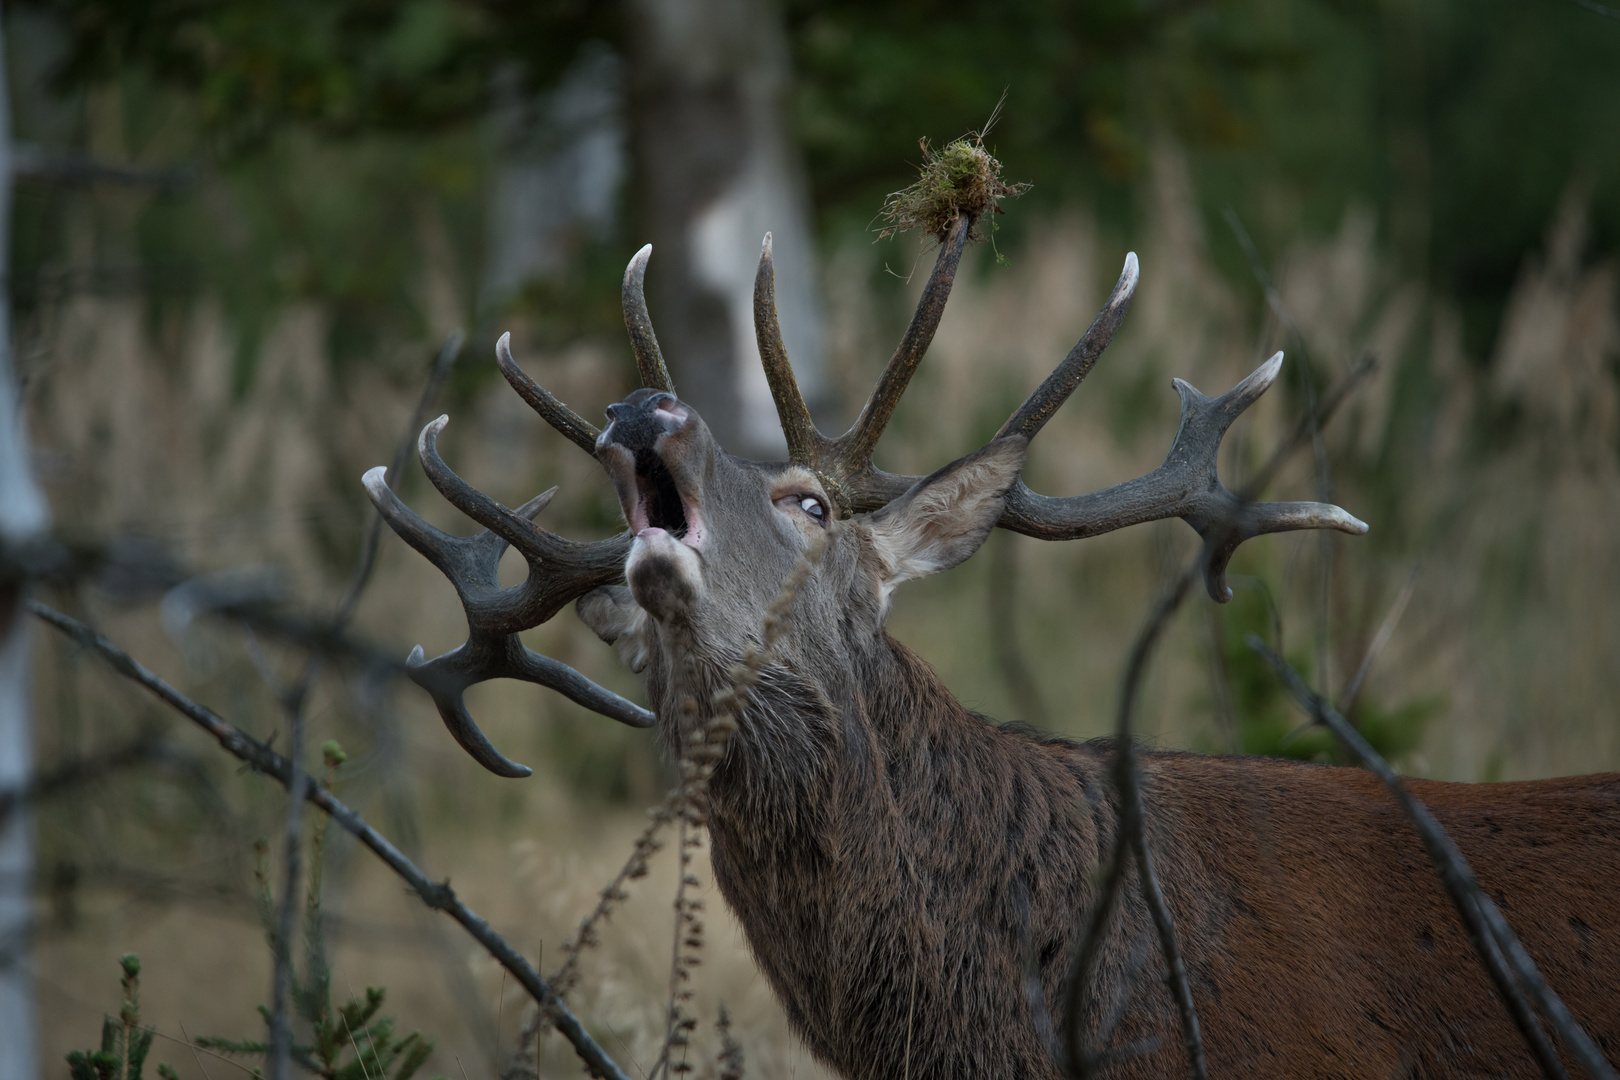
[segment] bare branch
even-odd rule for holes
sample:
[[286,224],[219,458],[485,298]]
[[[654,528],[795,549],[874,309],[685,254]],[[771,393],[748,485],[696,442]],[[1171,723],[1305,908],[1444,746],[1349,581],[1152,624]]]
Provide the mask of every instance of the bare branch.
[[1096,1055],[1086,1049],[1082,1027],[1090,979],[1122,892],[1126,860],[1135,854],[1144,897],[1152,911],[1169,972],[1171,989],[1179,1014],[1192,1075],[1201,1080],[1208,1074],[1197,1018],[1170,915],[1154,870],[1145,829],[1145,812],[1132,737],[1134,709],[1149,659],[1171,617],[1183,602],[1204,561],[1201,556],[1185,569],[1159,599],[1132,646],[1123,680],[1115,732],[1114,782],[1120,794],[1119,821],[1109,863],[1068,978],[1069,991],[1063,1029],[1070,1075],[1082,1078],[1092,1075],[1102,1064],[1108,1048],[1102,1046]]
[[[1489,896],[1481,889],[1466,860],[1432,812],[1407,789],[1390,765],[1340,713],[1313,691],[1285,661],[1262,640],[1251,634],[1247,643],[1269,663],[1303,712],[1327,727],[1364,766],[1378,776],[1414,825],[1437,873],[1451,897],[1476,950],[1545,1077],[1567,1077],[1559,1057],[1536,1020],[1523,991],[1529,991],[1566,1046],[1589,1076],[1603,1080],[1615,1080],[1615,1073],[1595,1045],[1545,982]],[[1514,970],[1502,959],[1505,952]]]
[[1392,636],[1413,594],[1420,568],[1414,565],[1375,636],[1369,646],[1360,665],[1340,694],[1339,707],[1344,714],[1350,714],[1364,683],[1374,664]]
[[[626,1073],[606,1054],[535,970],[478,915],[457,898],[447,882],[435,884],[402,853],[352,809],[318,785],[310,785],[304,796],[374,853],[412,887],[428,906],[446,913],[459,924],[520,983],[537,1003],[555,1012],[557,1029],[568,1039],[592,1075],[607,1080],[630,1080]],[[291,762],[183,694],[86,625],[36,601],[28,601],[27,610],[105,660],[115,671],[140,685],[213,736],[221,747],[256,771],[290,787]]]

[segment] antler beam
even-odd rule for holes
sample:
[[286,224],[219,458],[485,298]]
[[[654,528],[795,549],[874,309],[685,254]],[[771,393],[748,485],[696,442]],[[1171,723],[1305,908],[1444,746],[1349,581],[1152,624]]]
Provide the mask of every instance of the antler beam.
[[[1213,400],[1179,378],[1174,383],[1183,403],[1180,427],[1164,464],[1149,474],[1098,492],[1062,499],[1034,493],[1019,479],[997,526],[1048,540],[1077,539],[1152,520],[1181,516],[1203,537],[1207,545],[1206,588],[1218,602],[1231,598],[1223,576],[1232,554],[1244,540],[1266,533],[1327,527],[1355,535],[1367,532],[1367,525],[1336,506],[1319,503],[1253,503],[1240,498],[1222,484],[1216,468],[1219,445],[1231,423],[1275,381],[1283,360],[1280,351],[1228,392]],[[908,330],[854,426],[844,435],[831,440],[816,430],[795,380],[777,321],[770,236],[766,236],[756,277],[754,309],[760,353],[789,445],[790,460],[815,470],[839,506],[840,516],[877,509],[906,491],[919,478],[886,473],[871,464],[875,444],[937,328],[973,219],[963,215],[950,230]],[[1017,435],[1033,439],[1091,371],[1125,318],[1140,278],[1137,257],[1129,253],[1120,276],[1098,316],[1056,369],[1001,427],[995,438]]]

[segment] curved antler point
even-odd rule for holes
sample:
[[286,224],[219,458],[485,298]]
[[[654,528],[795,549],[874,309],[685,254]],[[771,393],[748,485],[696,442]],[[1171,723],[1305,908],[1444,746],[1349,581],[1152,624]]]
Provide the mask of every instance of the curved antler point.
[[644,273],[652,252],[653,244],[647,243],[635,253],[627,265],[626,274],[626,280],[633,276],[640,278]]
[[367,470],[362,476],[361,480],[368,493],[372,493],[377,487],[387,488],[386,476],[388,467],[380,465]]
[[424,666],[428,662],[422,645],[418,644],[413,647],[406,660],[407,667],[414,669]]

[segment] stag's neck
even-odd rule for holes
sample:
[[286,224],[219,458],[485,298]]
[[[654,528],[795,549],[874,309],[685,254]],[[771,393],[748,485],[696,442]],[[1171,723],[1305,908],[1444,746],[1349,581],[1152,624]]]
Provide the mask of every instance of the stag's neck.
[[[1020,938],[1045,966],[1074,915],[1088,904],[1089,871],[1112,830],[1100,763],[1082,747],[1048,745],[998,728],[961,706],[922,659],[886,637],[873,650],[816,687],[784,678],[762,683],[713,785],[710,824],[715,878],[788,1012],[808,1042],[851,1075],[899,1075],[902,1061],[861,1065],[840,1059],[843,1032],[916,995],[920,1008],[948,1013],[953,1007],[933,981],[950,950],[966,950],[976,965],[997,967],[1013,954],[991,948],[991,938]],[[1030,1037],[1019,1075],[1048,1076],[1049,1055]],[[1021,986],[1018,970],[993,972],[1010,987]]]

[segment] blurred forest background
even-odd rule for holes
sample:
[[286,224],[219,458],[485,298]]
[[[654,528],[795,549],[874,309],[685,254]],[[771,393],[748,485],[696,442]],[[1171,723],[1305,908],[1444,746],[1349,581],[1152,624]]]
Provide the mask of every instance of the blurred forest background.
[[[1054,495],[1097,489],[1155,467],[1177,425],[1172,375],[1218,393],[1281,347],[1285,376],[1228,437],[1222,475],[1236,488],[1318,393],[1368,355],[1378,369],[1267,495],[1334,500],[1372,525],[1366,538],[1294,534],[1251,541],[1235,560],[1233,604],[1189,603],[1155,661],[1140,723],[1156,746],[1332,759],[1240,644],[1255,629],[1336,694],[1407,581],[1414,597],[1352,717],[1409,773],[1476,782],[1620,769],[1620,12],[1586,0],[1111,0],[1025,3],[696,0],[13,0],[3,12],[16,170],[9,281],[16,354],[37,471],[61,536],[140,553],[166,572],[41,591],[236,724],[269,739],[286,724],[276,696],[302,669],[301,651],[209,610],[226,593],[325,618],[348,580],[371,515],[358,476],[391,458],[447,334],[464,328],[467,345],[431,413],[449,412],[444,452],[463,477],[510,505],[560,483],[545,525],[581,540],[621,528],[611,489],[595,463],[544,426],[498,377],[492,342],[510,329],[519,363],[588,419],[633,387],[617,292],[626,259],[650,240],[649,302],[677,384],[734,450],[765,456],[780,442],[754,349],[747,296],[762,233],[774,231],[784,331],[824,429],[848,423],[899,335],[932,257],[916,237],[874,242],[882,198],[914,179],[921,137],[940,145],[1004,111],[986,140],[1013,179],[1033,184],[967,259],[933,349],[878,453],[883,467],[922,474],[981,443],[1091,322],[1129,249],[1140,253],[1143,283],[1122,334],[1032,453],[1031,486]],[[42,1075],[59,1077],[119,1005],[117,956],[142,955],[143,1019],[167,1035],[260,1037],[271,963],[256,916],[255,841],[279,837],[285,797],[99,663],[41,628],[36,649],[35,757],[40,775],[100,763],[37,806],[32,963]],[[537,776],[517,782],[486,775],[451,742],[427,699],[408,683],[334,662],[314,687],[307,747],[335,738],[348,751],[335,790],[549,971],[669,779],[649,739],[527,684],[485,684],[469,696],[486,733]],[[1190,529],[1170,521],[1062,546],[1000,533],[962,569],[902,591],[891,624],[975,708],[1080,738],[1110,729],[1123,653],[1163,579],[1195,550]],[[493,963],[338,832],[326,842],[323,910],[338,999],[384,984],[387,1015],[437,1041],[428,1074],[511,1076],[524,999]],[[667,851],[585,959],[573,1005],[611,1054],[646,1066],[662,1037],[674,864]],[[723,999],[754,1076],[822,1075],[796,1042],[712,893],[694,1056],[712,1074],[713,1018]],[[354,631],[390,655],[456,646],[465,626],[451,588],[426,562],[388,534]],[[528,635],[532,646],[639,700],[636,683],[568,612]],[[394,486],[435,525],[470,532],[410,463]],[[152,1053],[189,1078],[238,1072],[161,1038]],[[541,1075],[581,1075],[565,1044],[539,1041]]]

